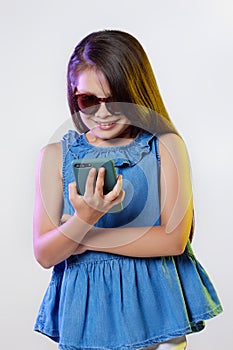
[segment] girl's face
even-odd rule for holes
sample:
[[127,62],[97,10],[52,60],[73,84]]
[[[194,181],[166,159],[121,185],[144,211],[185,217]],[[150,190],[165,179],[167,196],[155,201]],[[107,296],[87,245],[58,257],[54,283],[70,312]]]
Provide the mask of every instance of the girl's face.
[[[87,136],[91,134],[100,141],[103,140],[108,140],[116,138],[128,138],[130,133],[130,123],[129,119],[122,114],[118,113],[114,115],[107,109],[105,104],[106,103],[102,102],[98,105],[99,109],[93,114],[87,114],[80,111],[80,116],[83,122],[87,127],[90,130],[87,134]],[[77,94],[82,94],[93,95],[99,98],[107,98],[111,96],[111,92],[107,81],[105,77],[102,72],[93,69],[89,69],[79,73],[76,85],[77,90]]]

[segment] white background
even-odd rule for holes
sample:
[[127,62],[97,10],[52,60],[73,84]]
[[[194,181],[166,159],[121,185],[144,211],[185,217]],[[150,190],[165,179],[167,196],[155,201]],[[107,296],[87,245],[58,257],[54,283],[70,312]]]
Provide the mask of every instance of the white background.
[[233,3],[229,0],[157,0],[145,1],[119,0],[115,1],[45,0],[1,1],[0,17],[1,55],[0,73],[1,157],[1,255],[1,300],[0,311],[1,349],[16,349],[51,350],[57,348],[56,344],[32,330],[38,308],[52,271],[42,269],[34,259],[32,247],[32,223],[35,170],[39,149],[59,135],[55,131],[70,117],[66,100],[66,66],[72,50],[80,39],[90,32],[107,28],[125,30],[136,36],[143,45],[150,58],[164,100],[171,117],[184,139],[188,148],[191,160],[196,216],[196,230],[193,246],[197,257],[205,267],[215,285],[224,308],[223,314],[207,322],[206,330],[188,337],[189,350],[216,349],[230,349],[232,345],[232,315],[233,311],[232,296],[233,291],[232,282],[232,202],[233,188],[231,183],[233,168],[232,163],[233,147],[232,136],[233,26]]

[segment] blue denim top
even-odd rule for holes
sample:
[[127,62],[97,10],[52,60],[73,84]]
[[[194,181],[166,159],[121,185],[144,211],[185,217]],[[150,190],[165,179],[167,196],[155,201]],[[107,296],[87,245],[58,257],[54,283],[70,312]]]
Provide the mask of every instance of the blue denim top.
[[[172,338],[199,331],[204,328],[204,321],[217,315],[223,310],[213,285],[204,269],[195,257],[189,242],[184,253],[178,256],[142,258],[129,257],[94,251],[88,251],[79,255],[73,255],[53,268],[52,277],[41,304],[34,329],[46,335],[58,343],[61,350],[131,350],[146,347]],[[62,139],[63,156],[64,214],[73,214],[74,210],[68,198],[68,184],[74,180],[71,162],[77,158],[113,158],[118,175],[122,173],[125,196],[123,203],[123,211],[116,213],[107,213],[96,223],[96,227],[129,227],[160,225],[160,208],[159,191],[160,159],[157,138],[146,132],[140,133],[129,145],[104,148],[91,146],[84,135],[70,130]]]
[[73,215],[74,211],[68,197],[68,184],[74,180],[74,177],[71,164],[74,159],[81,158],[111,158],[114,162],[117,174],[122,174],[123,178],[123,188],[125,191],[125,197],[123,203],[123,211],[115,213],[107,213],[94,225],[97,227],[126,227],[151,226],[160,224],[160,208],[158,179],[160,160],[158,150],[158,139],[153,138],[152,134],[145,132],[140,134],[129,144],[117,147],[110,147],[104,148],[93,146],[87,142],[85,134],[78,135],[76,131],[71,131],[63,137],[63,170],[64,194],[64,206],[63,213],[69,214]]

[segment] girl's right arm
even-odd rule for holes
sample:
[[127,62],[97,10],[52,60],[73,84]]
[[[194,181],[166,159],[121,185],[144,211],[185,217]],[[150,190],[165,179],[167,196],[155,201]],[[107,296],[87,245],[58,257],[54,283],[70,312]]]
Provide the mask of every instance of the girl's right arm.
[[85,196],[77,196],[76,187],[74,183],[70,184],[69,192],[70,194],[70,200],[77,212],[64,223],[60,225],[63,203],[62,159],[62,151],[60,142],[48,145],[41,150],[39,157],[36,176],[36,185],[35,202],[33,224],[33,239],[34,253],[37,260],[44,268],[49,268],[58,263],[64,260],[73,254],[86,234],[105,212],[107,212],[112,206],[117,204],[123,200],[122,181],[119,179],[115,188],[109,195],[103,197],[103,186],[104,170],[100,171],[97,178],[95,191],[93,191],[93,184],[95,176],[95,170],[90,171],[87,181]]
[[[34,253],[37,260],[44,268],[48,268],[59,262],[61,262],[74,252],[74,250],[78,247],[78,243],[68,238],[66,235],[62,234],[60,229],[62,226],[62,231],[68,231],[77,230],[79,226],[78,217],[73,216],[63,225],[59,227],[63,203],[63,186],[61,172],[62,156],[61,145],[57,143],[50,144],[43,148],[40,153],[37,167],[36,178],[35,202],[33,222],[33,237]],[[83,235],[81,231],[79,235]]]

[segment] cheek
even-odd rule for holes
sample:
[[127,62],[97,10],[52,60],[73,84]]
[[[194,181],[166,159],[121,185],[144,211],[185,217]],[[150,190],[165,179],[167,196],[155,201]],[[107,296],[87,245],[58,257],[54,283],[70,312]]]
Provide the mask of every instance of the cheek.
[[82,113],[80,113],[80,116],[83,123],[87,125],[88,124],[91,122],[90,118],[88,117],[89,116]]
[[126,127],[130,125],[131,125],[131,123],[129,119],[125,117],[123,118],[122,119],[122,125],[123,123]]

